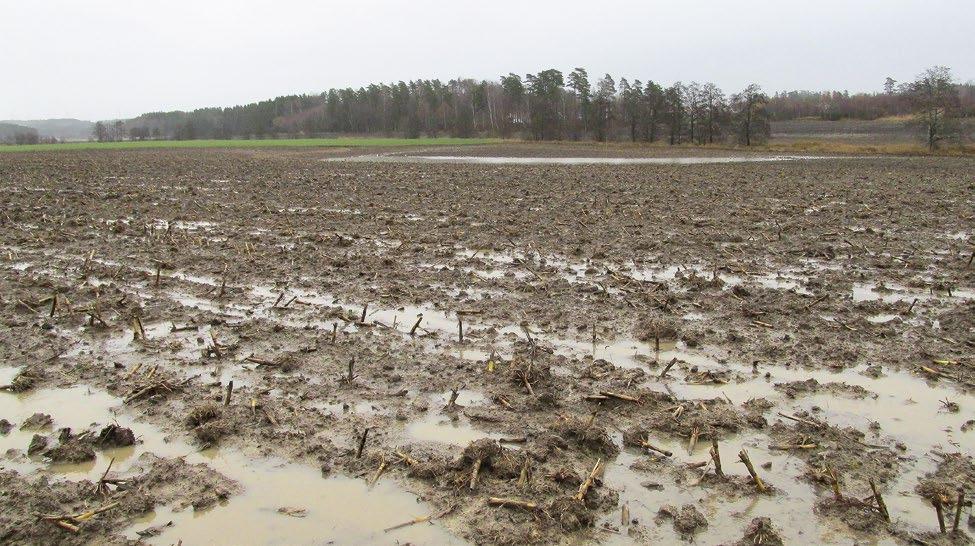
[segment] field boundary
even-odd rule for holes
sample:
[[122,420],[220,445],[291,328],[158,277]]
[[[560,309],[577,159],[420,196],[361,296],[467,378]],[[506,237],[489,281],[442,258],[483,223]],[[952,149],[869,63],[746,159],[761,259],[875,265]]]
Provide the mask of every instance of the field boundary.
[[452,146],[502,143],[503,139],[491,138],[419,138],[415,139],[397,138],[351,138],[266,139],[188,140],[99,142],[74,142],[50,144],[16,145],[0,146],[0,152],[35,152],[89,150],[171,149],[198,148],[338,148],[430,146]]

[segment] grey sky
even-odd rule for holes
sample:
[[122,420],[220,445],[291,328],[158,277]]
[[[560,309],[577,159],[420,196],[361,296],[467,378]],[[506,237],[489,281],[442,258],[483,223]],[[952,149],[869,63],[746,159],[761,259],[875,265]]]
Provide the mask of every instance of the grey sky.
[[767,90],[820,89],[879,90],[886,75],[904,81],[934,63],[950,66],[959,81],[975,79],[975,0],[866,0],[770,1],[756,0],[679,2],[603,0],[577,1],[348,0],[336,1],[288,0],[0,0],[0,34],[4,43],[0,59],[0,119],[67,117],[98,119],[129,117],[148,111],[234,105],[286,94],[417,78],[497,78],[499,74],[535,72],[550,67],[568,71],[577,66],[587,67],[593,80],[604,73],[663,82],[712,80],[729,92],[755,80]]

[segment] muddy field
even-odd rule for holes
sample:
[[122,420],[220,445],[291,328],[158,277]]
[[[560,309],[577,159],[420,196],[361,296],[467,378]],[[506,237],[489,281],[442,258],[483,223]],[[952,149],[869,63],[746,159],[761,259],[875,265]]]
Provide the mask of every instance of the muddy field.
[[[478,164],[435,161],[342,160],[372,151],[193,151],[0,155],[0,387],[0,543],[307,544],[340,543],[698,543],[702,544],[969,543],[975,493],[975,160],[939,158],[849,158],[697,164]],[[416,151],[413,155],[635,157],[647,152],[625,147],[508,145]]]

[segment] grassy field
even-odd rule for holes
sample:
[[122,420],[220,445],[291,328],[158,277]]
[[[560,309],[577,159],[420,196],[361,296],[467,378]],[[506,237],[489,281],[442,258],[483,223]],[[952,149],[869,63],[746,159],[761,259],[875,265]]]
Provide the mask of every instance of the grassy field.
[[157,141],[91,142],[81,142],[50,144],[22,145],[0,145],[0,152],[58,151],[107,149],[111,150],[169,148],[235,148],[320,147],[384,147],[462,145],[484,144],[502,142],[498,139],[454,138],[420,138],[414,139],[392,138],[349,138],[317,139],[306,139],[242,140],[203,140]]

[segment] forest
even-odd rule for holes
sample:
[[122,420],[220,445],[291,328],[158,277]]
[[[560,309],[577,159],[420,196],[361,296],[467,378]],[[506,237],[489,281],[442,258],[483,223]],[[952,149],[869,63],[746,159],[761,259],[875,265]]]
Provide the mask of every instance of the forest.
[[355,135],[417,137],[513,137],[534,140],[661,141],[671,144],[737,142],[745,145],[763,142],[770,136],[770,121],[804,119],[831,120],[872,120],[889,117],[914,116],[927,128],[929,146],[960,135],[949,120],[975,117],[975,83],[956,84],[948,68],[934,66],[912,82],[900,83],[888,77],[881,92],[868,93],[792,91],[767,94],[756,83],[729,94],[713,83],[678,82],[665,86],[655,81],[612,77],[608,73],[594,82],[586,70],[578,67],[566,74],[554,68],[523,76],[511,73],[494,81],[467,79],[410,81],[331,90],[315,95],[294,95],[233,107],[146,113],[130,120],[98,123],[93,136],[98,141],[163,139],[294,138],[310,136]]

